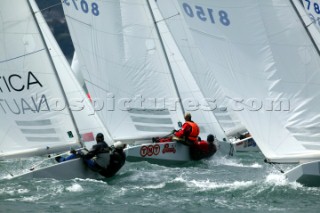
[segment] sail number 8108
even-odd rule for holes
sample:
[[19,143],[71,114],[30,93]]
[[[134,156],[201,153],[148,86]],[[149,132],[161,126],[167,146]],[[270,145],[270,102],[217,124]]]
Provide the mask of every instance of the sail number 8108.
[[230,24],[230,20],[227,12],[223,10],[219,10],[217,14],[215,14],[213,9],[209,8],[205,9],[203,7],[195,5],[193,9],[189,4],[185,3],[183,3],[182,6],[184,11],[188,16],[192,18],[196,17],[202,21],[206,22],[209,19],[210,22],[214,24],[216,23],[216,19],[218,18],[221,24],[225,26],[229,26]]

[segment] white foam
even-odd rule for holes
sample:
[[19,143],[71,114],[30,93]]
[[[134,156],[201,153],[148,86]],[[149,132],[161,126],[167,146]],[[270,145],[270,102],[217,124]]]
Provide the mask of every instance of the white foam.
[[257,168],[262,168],[262,165],[257,163],[255,163],[250,166],[248,167]]
[[43,197],[39,196],[32,196],[28,197],[16,198],[5,199],[8,201],[17,201],[32,202],[37,201],[41,199]]
[[23,197],[20,199],[21,201],[32,202],[40,200],[42,197],[40,196],[32,196],[28,197]]
[[198,188],[202,190],[208,190],[224,188],[230,189],[232,190],[242,188],[246,188],[251,186],[255,183],[252,181],[237,181],[229,183],[217,182],[212,182],[208,180],[193,180],[189,181],[182,178],[182,177],[178,177],[174,179],[173,182],[181,182],[186,183],[187,186],[191,188]]
[[83,191],[83,189],[81,185],[76,183],[75,183],[73,184],[72,185],[72,186],[66,188],[67,191],[74,192],[78,192]]
[[106,184],[107,186],[107,182],[101,180],[91,179],[87,178],[87,179],[76,178],[73,180],[85,182],[90,182],[97,183]]
[[[153,180],[153,179],[155,180],[159,180],[159,172],[157,171],[141,171],[143,172],[138,172],[133,174],[133,175],[130,176],[130,181]],[[162,170],[161,169],[162,174],[166,174],[166,171]]]
[[7,174],[5,175],[0,177],[0,179],[11,179],[13,177],[9,174]]
[[242,188],[246,188],[252,185],[253,185],[253,181],[237,181],[230,183],[212,182],[208,181],[210,180],[204,181],[199,181],[193,180],[186,184],[190,187],[195,187],[200,188],[205,190],[212,189],[217,189],[222,188],[233,189],[231,190]]
[[17,192],[18,194],[22,194],[27,193],[31,190],[25,189],[18,189]]
[[0,194],[10,194],[8,195],[23,194],[27,193],[31,190],[25,189],[15,189],[8,187],[6,188],[0,189]]
[[266,183],[273,184],[279,186],[287,185],[289,183],[285,176],[286,175],[280,174],[271,173],[267,175],[266,179]]
[[165,187],[165,183],[159,183],[161,184],[153,185],[148,185],[143,188],[147,189],[157,189],[164,188]]
[[0,189],[0,194],[5,194],[14,195],[15,194],[15,190],[10,188],[2,188],[4,189]]
[[169,182],[188,182],[180,176],[178,177],[177,177],[171,181]]
[[224,157],[220,157],[222,158],[216,158],[214,162],[218,165],[223,165],[236,167],[253,168],[262,168],[262,165],[256,162],[250,165],[244,165],[244,164],[239,162],[235,159],[231,159]]
[[297,188],[302,187],[302,185],[296,182],[289,182],[287,178],[286,178],[284,174],[278,173],[271,173],[269,174],[268,174],[265,181],[267,182],[265,183],[271,184],[277,186],[287,186],[285,185],[291,186],[291,187],[296,189]]

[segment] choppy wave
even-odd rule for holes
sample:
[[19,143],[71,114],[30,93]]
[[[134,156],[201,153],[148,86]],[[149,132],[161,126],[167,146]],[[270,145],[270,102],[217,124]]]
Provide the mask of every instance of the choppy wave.
[[[14,211],[25,208],[29,211],[50,211],[48,206],[54,206],[56,211],[63,211],[67,209],[74,212],[83,211],[91,211],[90,206],[94,206],[96,211],[105,211],[105,206],[108,206],[108,211],[119,211],[119,205],[124,211],[137,212],[210,212],[214,211],[221,212],[233,210],[240,212],[253,211],[257,212],[280,211],[299,212],[304,211],[317,212],[319,207],[318,200],[320,193],[320,188],[308,188],[294,182],[290,182],[279,172],[278,168],[259,162],[260,156],[258,155],[251,158],[245,156],[233,158],[225,157],[217,157],[201,162],[184,166],[176,166],[168,167],[144,162],[126,163],[116,176],[107,180],[77,179],[63,181],[46,179],[39,179],[23,180],[19,179],[7,180],[8,175],[5,171],[1,174],[0,187],[0,206],[5,212]],[[4,168],[10,172],[16,171],[18,165],[11,162],[0,162],[0,168]],[[27,169],[31,162],[25,162]],[[286,170],[286,166],[281,169]]]
[[67,191],[74,192],[79,192],[83,191],[83,189],[81,185],[76,183],[73,183],[71,186],[66,188]]
[[221,158],[217,158],[214,160],[214,164],[219,165],[223,165],[236,167],[240,167],[255,168],[261,168],[263,167],[262,164],[260,164],[256,162],[251,162],[248,164],[241,163],[239,159],[228,157],[219,157]]
[[228,183],[229,182],[218,182],[207,180],[187,180],[181,177],[179,177],[175,179],[174,178],[173,182],[179,182],[186,183],[186,186],[192,188],[197,188],[203,190],[209,190],[222,188],[235,189],[244,188],[252,186],[254,182],[252,181],[236,181]]

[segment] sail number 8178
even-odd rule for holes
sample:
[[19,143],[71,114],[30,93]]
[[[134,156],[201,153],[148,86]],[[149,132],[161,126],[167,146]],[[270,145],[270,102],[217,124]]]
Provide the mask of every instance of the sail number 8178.
[[203,7],[195,5],[193,9],[189,4],[185,3],[183,3],[182,6],[184,11],[188,16],[192,18],[196,17],[202,21],[206,22],[208,19],[211,23],[215,24],[216,23],[216,19],[218,18],[221,24],[225,26],[229,26],[230,24],[230,20],[227,12],[223,10],[219,10],[217,14],[215,14],[213,9],[209,8],[204,9]]

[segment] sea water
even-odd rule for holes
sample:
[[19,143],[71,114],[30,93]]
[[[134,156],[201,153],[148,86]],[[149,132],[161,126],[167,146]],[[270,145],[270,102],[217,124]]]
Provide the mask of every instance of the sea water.
[[[32,166],[31,160],[16,160],[0,161],[0,212],[185,212],[319,212],[320,204],[319,200],[320,188],[314,187],[305,187],[295,182],[288,182],[279,169],[287,170],[292,167],[288,165],[275,167],[263,162],[263,157],[261,153],[237,153],[235,157],[228,157],[216,155],[211,159],[198,162],[190,162],[183,165],[166,166],[153,164],[146,162],[126,162],[125,166],[113,177],[105,180],[81,179],[64,180],[44,179],[35,179],[27,180],[15,179],[11,180],[10,176],[26,171]],[[35,157],[32,161],[42,160]]]

